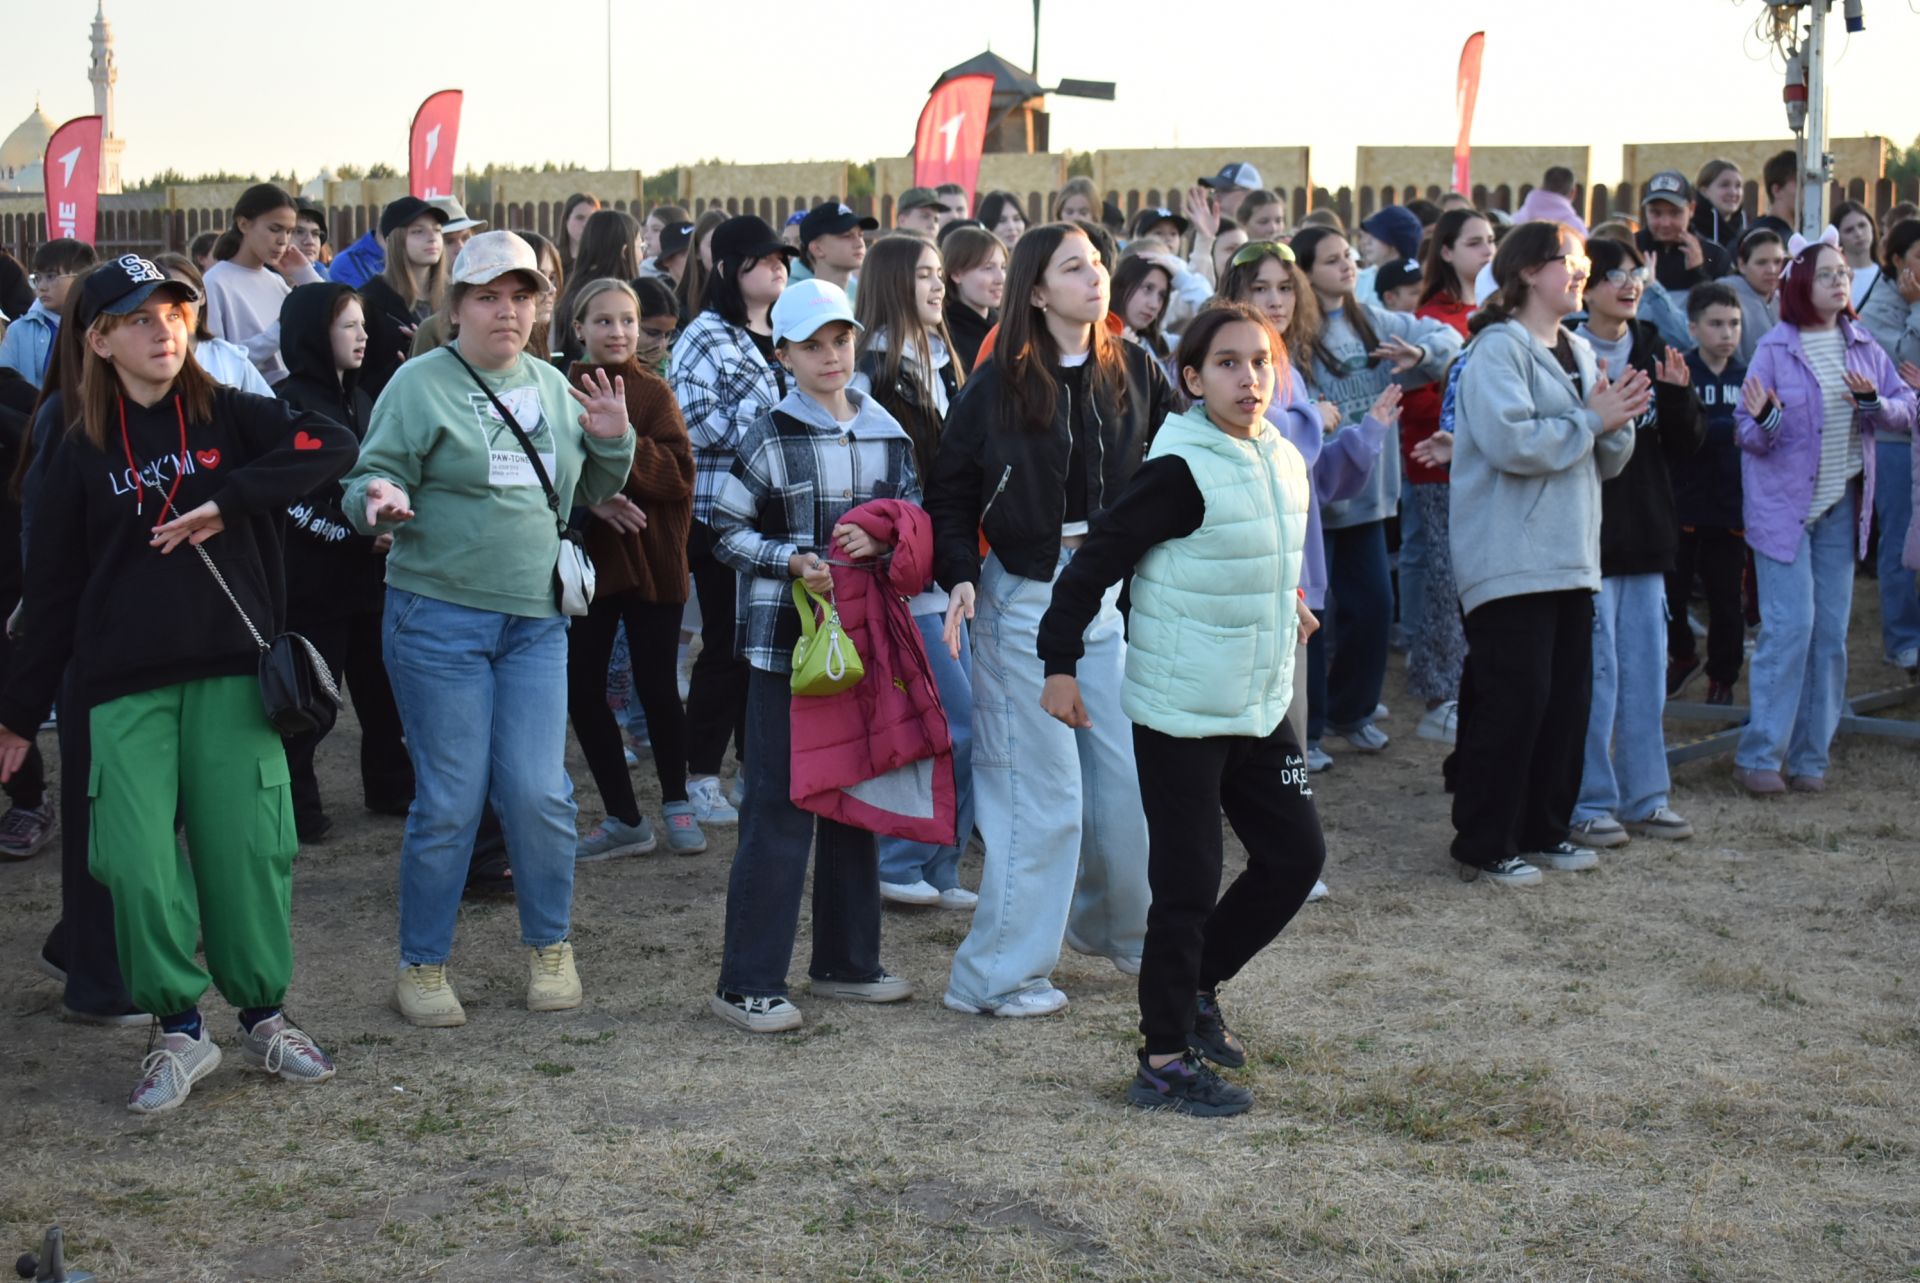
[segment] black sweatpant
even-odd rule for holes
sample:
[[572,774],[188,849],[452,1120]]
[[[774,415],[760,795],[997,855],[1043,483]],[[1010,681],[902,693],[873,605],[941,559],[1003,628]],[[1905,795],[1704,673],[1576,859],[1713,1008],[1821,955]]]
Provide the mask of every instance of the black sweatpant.
[[[1231,979],[1284,928],[1305,901],[1324,865],[1325,849],[1303,753],[1286,718],[1267,737],[1178,738],[1135,724],[1134,746],[1149,834],[1148,878],[1152,893],[1139,980],[1142,1031],[1149,1056],[1184,1053],[1194,1020],[1196,994]],[[1247,850],[1247,868],[1220,894],[1223,859],[1222,811]]]
[[[4,791],[13,804],[29,809],[39,809],[45,802],[45,763],[36,739],[39,727],[24,727],[17,732],[30,741],[29,751],[21,766],[4,785]],[[0,600],[0,675],[5,673],[15,642],[7,633],[3,623],[18,605],[18,596]],[[84,709],[76,715],[86,716]]]
[[1591,706],[1593,593],[1583,590],[1502,597],[1465,614],[1465,628],[1470,658],[1463,675],[1462,708],[1453,765],[1454,859],[1485,869],[1508,857],[1545,850],[1566,839],[1582,776],[1584,744]]
[[625,621],[634,689],[644,711],[664,803],[686,802],[686,715],[678,696],[676,666],[682,605],[644,601],[635,590],[593,600],[587,616],[574,618],[568,636],[568,715],[608,814],[630,825],[639,824],[640,815],[624,756],[620,729],[607,701],[608,669],[618,626]]
[[1742,595],[1747,548],[1743,535],[1722,527],[1680,527],[1674,570],[1666,579],[1669,606],[1668,655],[1675,659],[1691,659],[1697,654],[1697,643],[1688,620],[1686,606],[1696,573],[1703,587],[1708,608],[1707,676],[1713,681],[1730,686],[1738,680],[1744,661],[1745,620]]
[[735,651],[737,573],[713,556],[718,537],[708,524],[694,519],[690,531],[688,555],[691,574],[702,617],[702,648],[693,665],[687,706],[687,766],[690,776],[717,776],[730,739],[743,762],[749,665]]
[[42,951],[66,970],[65,1005],[73,1011],[97,1015],[118,1015],[132,1010],[132,1002],[118,962],[114,907],[111,894],[90,872],[90,715],[69,669],[59,697],[61,894],[61,917],[47,937]]
[[[414,795],[414,774],[403,740],[403,728],[382,658],[382,614],[377,611],[322,619],[303,618],[290,613],[289,626],[312,642],[352,700],[361,733],[360,768],[365,806],[382,814],[406,805]],[[322,815],[323,805],[313,760],[326,732],[301,734],[285,741],[295,813],[305,823]]]

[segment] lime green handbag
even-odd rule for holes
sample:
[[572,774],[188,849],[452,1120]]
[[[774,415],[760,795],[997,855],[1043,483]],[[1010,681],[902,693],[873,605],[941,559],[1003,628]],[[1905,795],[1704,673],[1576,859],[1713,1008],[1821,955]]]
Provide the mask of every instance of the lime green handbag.
[[842,626],[833,598],[820,596],[796,578],[792,586],[793,598],[801,620],[802,634],[793,649],[790,684],[791,693],[800,696],[825,696],[835,694],[857,684],[864,676],[864,664]]

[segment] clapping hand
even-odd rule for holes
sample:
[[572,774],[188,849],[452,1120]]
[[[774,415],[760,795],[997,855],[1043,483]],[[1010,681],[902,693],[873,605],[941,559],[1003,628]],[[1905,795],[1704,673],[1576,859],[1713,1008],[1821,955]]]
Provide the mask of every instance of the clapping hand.
[[1852,370],[1847,370],[1844,375],[1849,391],[1857,398],[1873,399],[1879,395],[1877,385],[1869,378]]
[[1644,372],[1630,368],[1625,377],[1616,382],[1607,378],[1603,361],[1600,374],[1587,405],[1601,417],[1603,434],[1618,431],[1645,412],[1651,401],[1652,392],[1651,381]]
[[1385,386],[1369,409],[1369,417],[1390,427],[1399,419],[1402,409],[1403,390],[1399,385],[1390,383]]
[[1768,418],[1769,407],[1777,407],[1780,403],[1776,394],[1758,379],[1750,377],[1743,385],[1742,392],[1743,402],[1748,413],[1757,423]]

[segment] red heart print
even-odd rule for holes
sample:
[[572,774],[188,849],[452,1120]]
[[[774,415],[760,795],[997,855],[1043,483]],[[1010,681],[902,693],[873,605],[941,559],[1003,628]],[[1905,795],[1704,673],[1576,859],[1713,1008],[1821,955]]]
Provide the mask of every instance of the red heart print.
[[295,450],[316,450],[322,448],[323,442],[319,439],[310,435],[303,430],[297,432],[293,442]]
[[208,449],[195,452],[195,458],[202,467],[208,469],[217,469],[222,455],[218,449]]

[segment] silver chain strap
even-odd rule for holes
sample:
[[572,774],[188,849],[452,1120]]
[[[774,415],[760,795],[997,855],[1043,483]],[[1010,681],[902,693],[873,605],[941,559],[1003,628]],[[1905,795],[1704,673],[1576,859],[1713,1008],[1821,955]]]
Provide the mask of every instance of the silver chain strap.
[[[342,696],[328,665],[310,640],[298,633],[285,634],[298,643],[305,655],[315,679],[337,706],[342,700]],[[194,549],[233,606],[260,651],[269,652],[272,647],[262,636],[238,601],[225,579],[203,547],[196,544]]]

